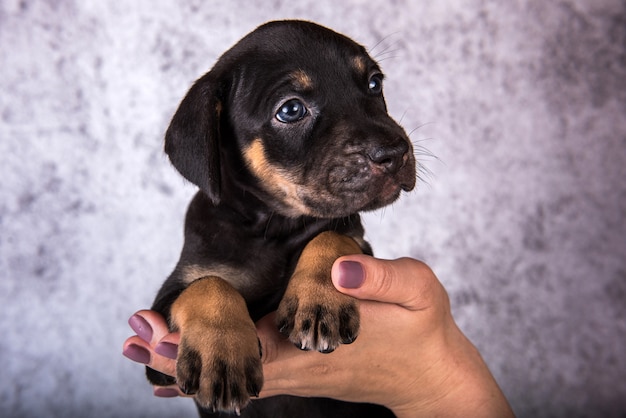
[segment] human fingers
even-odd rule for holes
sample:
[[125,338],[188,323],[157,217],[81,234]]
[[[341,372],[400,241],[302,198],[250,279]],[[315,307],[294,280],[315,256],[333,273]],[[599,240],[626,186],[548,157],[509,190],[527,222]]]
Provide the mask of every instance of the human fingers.
[[[140,337],[136,335],[128,338],[124,343],[123,348],[123,355],[132,360],[139,363],[144,364],[149,367],[160,372],[171,376],[175,376],[176,361],[156,353],[152,347]],[[185,396],[176,384],[168,386],[153,386],[153,394],[158,397],[170,397]]]
[[341,257],[335,261],[332,270],[332,278],[334,286],[341,292],[363,300],[370,300],[396,304],[410,310],[421,310],[432,306],[434,297],[445,297],[445,291],[440,283],[430,268],[422,262],[411,258],[402,258],[395,260],[383,260],[365,255],[359,254]]
[[170,333],[165,319],[159,314],[153,311],[144,310],[138,312],[129,319],[129,325],[138,334],[129,338],[124,342],[123,349],[123,354],[128,358],[132,360],[146,365],[153,369],[170,376],[175,376],[176,372],[176,361],[177,349],[180,339],[179,333]]
[[170,376],[176,376],[176,361],[170,357],[160,354],[151,346],[138,336],[132,336],[125,341],[123,347],[123,355],[131,360],[145,365],[155,370]]

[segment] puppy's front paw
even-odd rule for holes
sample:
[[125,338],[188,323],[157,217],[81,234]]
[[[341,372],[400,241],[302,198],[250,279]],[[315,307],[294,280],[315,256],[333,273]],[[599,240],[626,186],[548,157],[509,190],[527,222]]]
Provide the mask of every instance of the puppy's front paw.
[[316,350],[323,353],[329,353],[333,351],[341,344],[351,344],[356,338],[359,331],[359,319],[358,308],[356,299],[342,294],[333,289],[314,294],[288,292],[280,303],[277,313],[276,320],[280,332],[289,338],[292,343],[303,350]]
[[177,382],[183,392],[190,395],[195,395],[195,399],[202,407],[218,411],[233,412],[239,414],[240,410],[247,405],[251,396],[257,397],[263,384],[263,377],[259,342],[254,330],[244,329],[221,329],[214,327],[200,326],[188,327],[182,331],[177,360]]

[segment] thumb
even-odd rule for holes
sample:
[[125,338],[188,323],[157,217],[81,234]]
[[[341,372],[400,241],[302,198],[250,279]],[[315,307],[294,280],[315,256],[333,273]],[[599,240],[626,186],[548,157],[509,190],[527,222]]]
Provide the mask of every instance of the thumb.
[[409,258],[402,258],[395,260],[383,260],[360,254],[340,257],[335,262],[332,269],[332,281],[336,288],[341,292],[359,299],[398,304],[410,310],[418,310],[426,308],[431,305],[433,296],[441,291],[442,287],[432,271],[427,265],[417,260]]

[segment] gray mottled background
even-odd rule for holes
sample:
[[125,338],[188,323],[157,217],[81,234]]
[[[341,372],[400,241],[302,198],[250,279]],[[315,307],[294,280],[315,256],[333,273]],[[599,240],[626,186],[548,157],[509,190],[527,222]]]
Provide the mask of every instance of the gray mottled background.
[[455,318],[480,349],[519,417],[625,417],[626,409],[626,2],[605,0],[524,1],[400,1],[316,0],[249,2],[239,1],[0,1],[0,375],[0,416],[7,417],[155,417],[195,415],[192,401],[153,398],[140,366],[121,357],[121,342],[132,333],[125,322],[134,311],[147,306],[176,261],[182,242],[182,215],[194,188],[182,181],[162,155],[162,135],[172,113],[192,81],[211,67],[218,55],[263,21],[294,16],[317,21],[351,36],[368,47],[387,73],[386,94],[391,113],[406,127],[415,143],[428,148],[437,158],[420,157],[430,173],[415,191],[393,206],[365,216],[368,236],[380,257],[414,256],[429,262],[451,294]]

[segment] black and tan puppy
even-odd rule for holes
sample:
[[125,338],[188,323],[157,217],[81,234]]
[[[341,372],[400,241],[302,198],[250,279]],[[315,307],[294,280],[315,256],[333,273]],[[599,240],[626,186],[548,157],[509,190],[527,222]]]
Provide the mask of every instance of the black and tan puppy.
[[[346,37],[316,24],[302,21],[276,21],[261,26],[240,41],[220,58],[213,68],[193,85],[175,113],[166,134],[165,149],[177,171],[200,188],[189,207],[185,227],[185,241],[180,261],[156,297],[153,308],[166,316],[173,330],[181,331],[176,382],[186,393],[194,394],[201,413],[211,417],[210,411],[243,413],[247,416],[384,416],[391,413],[379,406],[351,404],[328,400],[281,397],[255,401],[243,409],[261,390],[263,382],[261,356],[254,321],[276,309],[277,326],[298,348],[328,353],[355,340],[359,330],[358,301],[335,291],[330,279],[331,264],[341,255],[372,251],[365,241],[358,212],[379,208],[396,200],[402,191],[414,189],[416,172],[413,148],[404,130],[388,116],[382,89],[383,76],[380,69],[361,46]],[[158,385],[174,384],[172,379],[148,369],[149,380]]]

